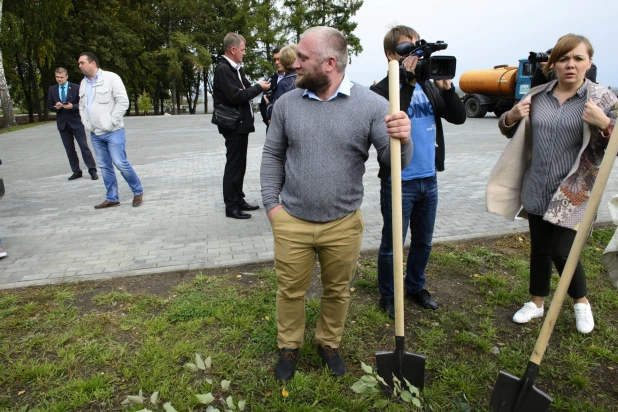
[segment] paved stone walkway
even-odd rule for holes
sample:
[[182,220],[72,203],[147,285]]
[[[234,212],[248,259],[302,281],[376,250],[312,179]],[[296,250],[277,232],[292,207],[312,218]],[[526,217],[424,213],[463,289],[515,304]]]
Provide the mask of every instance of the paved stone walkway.
[[[105,199],[103,180],[91,181],[88,177],[68,182],[71,173],[55,122],[0,136],[0,175],[4,180],[7,194],[0,202],[0,235],[9,256],[0,261],[0,289],[27,286],[243,264],[251,262],[273,260],[273,250],[270,226],[263,209],[246,222],[225,218],[221,187],[225,158],[224,141],[210,122],[210,115],[187,116],[130,117],[125,119],[128,157],[141,179],[144,187],[144,205],[138,209],[131,206],[132,193],[118,172],[121,207],[96,212],[92,207]],[[436,242],[526,231],[526,221],[511,221],[485,212],[484,191],[491,168],[508,141],[499,134],[495,117],[489,116],[482,119],[470,119],[462,126],[445,125],[447,148],[446,171],[439,174],[440,201],[435,234]],[[366,164],[365,195],[362,210],[366,222],[363,250],[379,248],[381,233],[378,168],[374,152]],[[250,203],[260,203],[259,168],[266,128],[261,123],[250,137],[245,192]],[[617,165],[613,171],[599,215],[599,221],[610,221],[606,205],[609,198],[618,192]]]

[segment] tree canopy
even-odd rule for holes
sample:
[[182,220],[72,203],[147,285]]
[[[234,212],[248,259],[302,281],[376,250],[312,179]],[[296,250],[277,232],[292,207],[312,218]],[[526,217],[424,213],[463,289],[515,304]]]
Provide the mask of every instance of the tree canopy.
[[139,104],[151,99],[156,114],[162,113],[164,103],[177,114],[180,100],[187,102],[191,113],[195,113],[200,88],[211,91],[213,69],[222,53],[222,40],[227,32],[237,32],[247,39],[247,54],[244,60],[245,71],[251,79],[264,78],[274,70],[269,57],[276,46],[298,41],[303,31],[312,26],[325,25],[339,29],[347,38],[351,57],[363,51],[359,40],[353,33],[358,24],[350,20],[363,4],[362,0],[54,0],[4,0],[0,44],[7,81],[12,99],[17,106],[27,110],[33,122],[35,113],[42,120],[48,115],[45,105],[48,88],[55,83],[54,74],[56,66],[68,69],[69,81],[79,83],[82,77],[76,63],[80,52],[91,51],[97,55],[103,69],[115,72],[124,80],[135,113],[139,112]]

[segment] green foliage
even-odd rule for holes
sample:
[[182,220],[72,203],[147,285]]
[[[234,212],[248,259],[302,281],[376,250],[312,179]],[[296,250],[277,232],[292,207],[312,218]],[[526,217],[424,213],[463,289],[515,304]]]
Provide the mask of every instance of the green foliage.
[[138,103],[140,111],[145,115],[146,115],[153,109],[152,100],[148,92],[144,91],[139,95],[138,99]]
[[347,37],[351,54],[358,55],[362,50],[359,38],[353,34],[358,24],[350,20],[363,5],[363,0],[301,0],[295,1],[263,0],[138,0],[78,1],[4,0],[4,13],[0,35],[0,46],[4,56],[4,66],[13,101],[27,109],[33,122],[33,114],[47,115],[46,102],[48,87],[55,84],[53,72],[58,65],[68,70],[70,81],[78,83],[83,76],[76,64],[80,52],[89,51],[96,53],[103,69],[115,72],[123,79],[130,99],[143,113],[152,106],[145,96],[150,96],[156,114],[162,103],[169,98],[176,114],[182,96],[189,105],[190,112],[195,113],[200,87],[212,92],[212,72],[222,53],[222,41],[227,32],[241,33],[247,39],[247,54],[244,59],[245,71],[251,79],[261,79],[275,71],[271,61],[272,50],[291,41],[298,42],[298,36],[310,26],[326,25],[338,28]]
[[[361,361],[362,370],[366,373],[360,379],[351,386],[351,389],[358,394],[362,395],[373,402],[373,407],[377,409],[381,409],[387,406],[392,399],[388,399],[384,397],[384,392],[382,388],[389,387],[384,380],[372,367],[367,365]],[[413,409],[421,409],[421,400],[419,390],[404,378],[405,383],[401,383],[399,379],[393,375],[393,379],[394,387],[392,388],[392,394],[395,399],[406,403],[408,408]]]
[[[246,406],[246,400],[241,400],[235,401],[232,395],[227,396],[223,395],[217,399],[211,392],[203,394],[194,394],[195,398],[199,404],[208,405],[207,411],[212,412],[221,411],[212,405],[221,404],[224,411],[244,411]],[[161,410],[158,405],[160,395],[159,391],[153,393],[149,398],[145,397],[141,388],[137,395],[128,395],[122,403],[123,406],[140,405],[144,405],[150,409],[144,408],[138,412],[152,412]],[[203,374],[209,371],[212,365],[212,359],[209,355],[204,361],[201,356],[202,355],[195,353],[195,363],[187,363],[183,366],[190,372],[199,373]],[[229,392],[231,381],[223,379],[220,383],[220,390],[223,394]],[[178,412],[170,402],[166,402],[161,406],[165,412]],[[214,387],[212,379],[207,377],[201,377],[211,388]]]

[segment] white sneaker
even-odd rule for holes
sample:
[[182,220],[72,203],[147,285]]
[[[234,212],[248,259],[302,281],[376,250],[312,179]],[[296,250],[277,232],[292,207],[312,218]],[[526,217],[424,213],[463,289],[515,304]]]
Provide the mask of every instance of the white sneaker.
[[574,303],[574,308],[576,320],[576,324],[577,330],[581,333],[585,334],[589,333],[593,330],[594,326],[594,321],[592,313],[590,303]]
[[532,319],[542,317],[544,313],[544,306],[538,308],[535,303],[531,302],[526,302],[520,310],[515,313],[512,320],[516,323],[528,323]]

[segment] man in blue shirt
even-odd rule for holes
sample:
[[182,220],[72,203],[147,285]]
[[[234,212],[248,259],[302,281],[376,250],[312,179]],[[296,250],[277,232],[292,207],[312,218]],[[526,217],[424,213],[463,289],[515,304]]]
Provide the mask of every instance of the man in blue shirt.
[[[438,305],[425,288],[425,272],[432,246],[432,240],[438,202],[437,171],[444,171],[444,138],[441,117],[454,124],[463,124],[466,118],[464,107],[449,79],[419,82],[413,75],[418,61],[418,56],[408,56],[403,62],[410,80],[400,85],[400,102],[401,110],[406,111],[411,121],[411,133],[414,149],[411,162],[402,171],[402,206],[403,242],[407,234],[408,224],[411,232],[411,242],[406,267],[405,283],[406,295],[411,301],[427,309],[438,309]],[[380,161],[379,176],[381,180],[381,210],[384,221],[378,260],[378,285],[381,296],[380,307],[394,319],[394,292],[392,232],[392,197],[390,177],[391,169]],[[384,39],[384,49],[388,60],[400,60],[402,56],[396,54],[396,46],[406,41],[415,42],[421,37],[415,30],[406,26],[396,26],[387,33]],[[370,88],[375,92],[388,99],[388,77]]]

